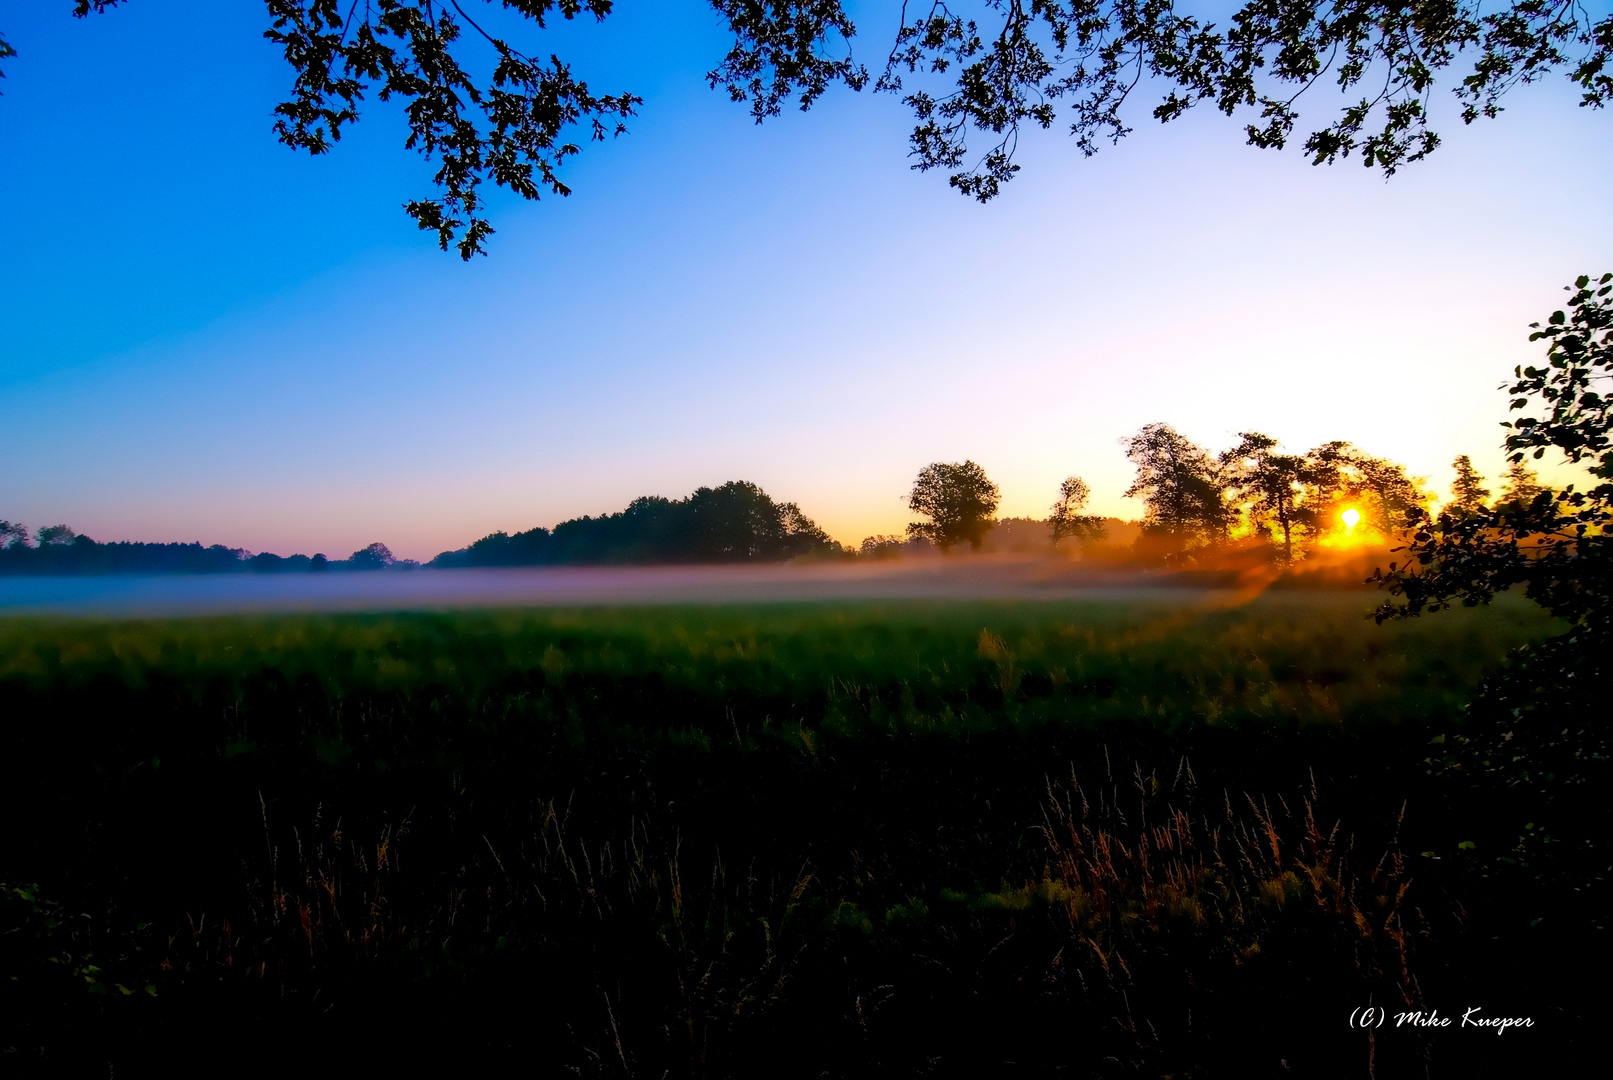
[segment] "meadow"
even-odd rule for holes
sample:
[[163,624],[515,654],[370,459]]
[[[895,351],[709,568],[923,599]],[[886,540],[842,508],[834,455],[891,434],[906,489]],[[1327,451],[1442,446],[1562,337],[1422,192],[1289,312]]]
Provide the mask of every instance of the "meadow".
[[[134,619],[0,619],[0,777],[5,789],[3,1048],[8,1062],[50,1074],[227,1060],[236,1071],[406,1063],[449,1054],[458,1065],[584,1076],[1421,1075],[1499,1059],[1495,1037],[1414,1029],[1351,1030],[1351,1009],[1575,1008],[1544,956],[1565,945],[1527,882],[1497,879],[1524,812],[1505,792],[1439,766],[1478,685],[1514,648],[1556,632],[1538,608],[1518,600],[1377,627],[1370,592],[1155,590],[1040,601],[897,601]],[[1505,1050],[1538,1058],[1542,1042],[1508,1031]]]

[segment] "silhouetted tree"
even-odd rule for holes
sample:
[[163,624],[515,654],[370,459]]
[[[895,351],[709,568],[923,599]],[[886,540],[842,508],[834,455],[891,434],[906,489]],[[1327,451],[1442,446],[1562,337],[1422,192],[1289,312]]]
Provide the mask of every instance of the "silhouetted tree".
[[1477,473],[1468,455],[1457,456],[1453,463],[1456,476],[1453,482],[1451,511],[1462,514],[1474,514],[1484,510],[1491,491],[1483,486],[1484,477]]
[[[1304,139],[1304,152],[1318,165],[1356,154],[1388,175],[1439,145],[1425,106],[1441,71],[1461,59],[1472,71],[1451,85],[1466,123],[1498,113],[1498,99],[1512,87],[1563,69],[1586,105],[1600,108],[1613,94],[1613,15],[1597,21],[1581,4],[1522,0],[1485,12],[1477,0],[1336,0],[1332,3],[1227,3],[1214,21],[1133,0],[973,0],[973,15],[960,5],[905,5],[878,77],[850,55],[856,29],[842,0],[708,0],[733,36],[732,47],[706,77],[761,123],[793,102],[806,111],[834,83],[896,94],[915,114],[910,141],[916,169],[945,169],[954,189],[984,202],[1020,169],[1013,159],[1023,128],[1051,128],[1065,102],[1070,130],[1087,156],[1131,131],[1122,109],[1143,74],[1162,96],[1151,116],[1164,123],[1205,102],[1227,115],[1257,109],[1242,131],[1255,147],[1284,147],[1299,120],[1295,102],[1324,75],[1347,94],[1374,88]],[[569,193],[557,170],[580,150],[574,128],[595,142],[620,133],[642,99],[631,91],[597,95],[558,57],[539,45],[512,45],[521,31],[542,31],[552,16],[607,18],[614,0],[500,0],[501,22],[491,33],[479,21],[499,15],[490,3],[432,0],[268,0],[268,37],[294,71],[290,98],[275,108],[275,134],[287,146],[323,155],[357,119],[367,93],[401,104],[408,127],[405,145],[433,161],[440,194],[404,206],[417,225],[468,260],[492,232],[479,187],[489,180],[528,199]],[[116,7],[121,0],[73,0],[77,16]],[[0,36],[0,60],[16,53]],[[971,149],[971,136],[987,140],[985,149]]]
[[841,549],[793,503],[776,503],[754,483],[733,481],[716,488],[702,487],[682,501],[652,495],[635,499],[620,513],[567,520],[551,530],[538,528],[511,535],[498,531],[462,550],[442,553],[430,564],[436,567],[774,561],[812,554],[837,552]]
[[1428,498],[1419,481],[1408,476],[1403,465],[1385,458],[1376,457],[1352,447],[1341,448],[1337,457],[1340,473],[1340,497],[1359,504],[1370,527],[1387,537],[1399,536],[1404,532],[1407,515],[1426,507]]
[[1228,535],[1236,512],[1226,504],[1222,477],[1217,464],[1205,450],[1179,434],[1168,423],[1149,424],[1125,441],[1126,455],[1136,468],[1136,477],[1124,495],[1145,500],[1144,532],[1173,538],[1182,546],[1216,543]]
[[1483,605],[1500,593],[1517,588],[1567,625],[1565,633],[1516,650],[1503,670],[1485,682],[1449,741],[1448,772],[1474,777],[1512,817],[1515,842],[1486,859],[1487,878],[1520,872],[1541,901],[1551,902],[1564,941],[1590,940],[1600,933],[1608,903],[1609,782],[1613,764],[1613,726],[1607,723],[1608,686],[1613,684],[1613,453],[1606,388],[1613,375],[1613,273],[1599,279],[1577,278],[1565,309],[1532,326],[1531,340],[1548,343],[1546,364],[1515,368],[1510,408],[1523,415],[1512,423],[1504,444],[1513,466],[1551,452],[1584,478],[1557,491],[1539,489],[1525,499],[1533,479],[1519,472],[1517,497],[1468,515],[1413,513],[1408,517],[1415,530],[1403,561],[1374,576],[1396,595],[1377,610],[1379,620],[1414,616],[1453,605]]
[[1099,541],[1105,537],[1106,531],[1101,517],[1081,514],[1090,496],[1090,488],[1080,477],[1070,476],[1061,482],[1058,497],[1052,507],[1048,523],[1051,531],[1052,546],[1056,547],[1063,538],[1073,538],[1084,541]]
[[1423,509],[1412,510],[1407,521],[1416,531],[1407,550],[1407,561],[1380,578],[1403,600],[1380,607],[1379,618],[1401,617],[1444,608],[1457,600],[1469,606],[1487,602],[1498,593],[1521,584],[1529,597],[1571,625],[1566,640],[1573,649],[1596,649],[1604,664],[1613,640],[1613,581],[1609,531],[1613,526],[1613,437],[1610,433],[1610,400],[1604,391],[1613,374],[1613,273],[1593,282],[1587,276],[1576,279],[1566,310],[1555,311],[1545,326],[1534,324],[1530,340],[1548,342],[1547,365],[1516,368],[1510,409],[1529,412],[1512,423],[1504,444],[1514,466],[1552,451],[1589,474],[1586,482],[1556,492],[1537,490],[1528,502],[1508,499],[1495,508],[1465,516],[1443,515],[1436,520]]
[[876,535],[865,538],[860,544],[858,553],[861,557],[878,559],[896,557],[900,555],[906,542],[902,537],[891,535]]
[[1314,448],[1306,454],[1307,484],[1306,500],[1316,513],[1316,529],[1319,534],[1334,526],[1335,522],[1328,519],[1345,493],[1345,487],[1349,472],[1349,461],[1356,451],[1348,441],[1334,440]]
[[348,568],[356,570],[380,570],[392,565],[396,560],[389,548],[383,543],[375,542],[353,553],[346,561]]
[[907,528],[909,536],[926,538],[944,551],[961,542],[968,542],[972,549],[978,550],[990,529],[999,501],[999,491],[977,463],[967,460],[962,463],[932,463],[920,471],[908,496],[909,509],[931,518],[928,522],[910,523]]
[[245,551],[216,544],[206,547],[198,543],[97,542],[65,525],[49,526],[38,531],[39,545],[30,546],[21,525],[11,525],[12,541],[0,545],[0,574],[59,575],[173,573],[202,574],[237,572],[248,568]]
[[1520,508],[1533,502],[1537,495],[1549,489],[1540,484],[1538,476],[1522,459],[1508,462],[1506,483],[1499,501],[1501,505]]
[[788,558],[817,554],[844,554],[846,549],[832,539],[793,503],[777,504],[779,528],[771,548],[758,553],[757,558],[764,558],[776,553]]
[[0,551],[15,546],[25,547],[29,546],[29,534],[25,525],[0,519]]
[[687,508],[695,530],[693,556],[699,561],[725,562],[784,559],[807,554],[830,544],[829,538],[792,503],[776,504],[754,483],[732,481],[717,488],[700,488],[688,499]]
[[1257,529],[1274,528],[1280,535],[1283,561],[1291,562],[1295,559],[1294,544],[1297,533],[1315,531],[1319,525],[1317,504],[1336,483],[1336,471],[1330,447],[1308,456],[1275,453],[1277,440],[1261,433],[1241,433],[1238,445],[1220,455],[1221,474],[1230,491],[1245,504],[1252,525]]

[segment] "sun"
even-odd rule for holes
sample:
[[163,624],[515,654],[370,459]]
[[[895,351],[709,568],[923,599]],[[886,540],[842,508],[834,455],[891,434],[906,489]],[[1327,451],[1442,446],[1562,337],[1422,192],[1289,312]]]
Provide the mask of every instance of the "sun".
[[1347,532],[1352,532],[1362,518],[1360,513],[1355,507],[1351,507],[1344,510],[1340,516],[1346,527]]

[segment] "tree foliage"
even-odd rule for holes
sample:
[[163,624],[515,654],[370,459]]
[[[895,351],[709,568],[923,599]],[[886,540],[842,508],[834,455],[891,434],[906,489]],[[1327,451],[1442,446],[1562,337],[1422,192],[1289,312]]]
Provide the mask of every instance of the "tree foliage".
[[962,463],[932,463],[920,471],[908,496],[910,510],[928,516],[930,521],[908,524],[909,537],[928,539],[944,551],[959,543],[967,542],[972,549],[978,550],[992,526],[999,499],[999,491],[978,464],[967,460]]
[[[902,92],[902,74],[956,72],[956,84],[933,96],[921,88],[903,97],[920,121],[911,138],[918,168],[952,168],[951,185],[984,201],[1019,169],[1012,159],[1021,127],[1051,128],[1064,101],[1070,131],[1086,155],[1130,133],[1125,106],[1141,83],[1161,94],[1149,115],[1164,123],[1205,102],[1229,116],[1246,109],[1256,112],[1243,129],[1251,146],[1285,147],[1298,123],[1297,99],[1325,78],[1349,99],[1338,117],[1307,135],[1302,147],[1317,165],[1359,153],[1364,164],[1391,174],[1435,149],[1440,138],[1428,125],[1428,105],[1439,74],[1466,53],[1474,67],[1451,88],[1461,103],[1464,123],[1495,114],[1506,91],[1562,68],[1581,90],[1583,104],[1601,108],[1613,91],[1607,56],[1613,45],[1613,17],[1596,22],[1573,0],[1521,0],[1485,15],[1476,0],[1253,0],[1227,13],[1225,24],[1178,13],[1168,0],[988,0],[989,26],[965,17],[941,0],[906,12],[879,88]],[[996,140],[982,155],[971,155],[967,144],[972,131]]]
[[382,570],[399,562],[385,543],[375,542],[352,553],[347,562],[349,568],[357,570]]
[[514,534],[494,533],[458,551],[443,552],[430,564],[437,567],[656,563],[719,563],[782,561],[798,556],[839,552],[839,547],[793,503],[777,503],[754,483],[732,481],[716,488],[702,487],[683,500],[648,495],[634,500],[620,513],[565,520],[552,530],[540,527]]
[[1295,556],[1294,546],[1298,533],[1316,531],[1320,521],[1319,508],[1333,484],[1337,472],[1313,455],[1296,455],[1277,453],[1277,439],[1259,433],[1241,433],[1238,445],[1219,456],[1227,486],[1244,502],[1251,525],[1258,528],[1274,527],[1280,535],[1283,559],[1291,562]]
[[1058,497],[1052,506],[1048,522],[1051,532],[1052,543],[1055,548],[1062,539],[1071,538],[1078,540],[1102,540],[1107,532],[1100,516],[1081,514],[1090,496],[1090,488],[1080,477],[1070,476],[1061,482]]
[[1229,536],[1235,511],[1226,502],[1219,466],[1209,452],[1188,440],[1168,424],[1148,424],[1124,442],[1127,457],[1137,469],[1136,477],[1125,493],[1125,497],[1145,500],[1144,532],[1171,537],[1185,546],[1215,543]]
[[1336,463],[1339,469],[1338,487],[1341,498],[1358,505],[1369,526],[1385,537],[1398,537],[1406,532],[1407,515],[1422,512],[1429,501],[1421,480],[1408,475],[1403,465],[1386,458],[1374,456],[1346,444],[1335,444]]
[[1538,474],[1523,460],[1509,461],[1506,480],[1500,499],[1503,504],[1509,504],[1516,507],[1522,507],[1532,502],[1536,496],[1546,489],[1540,484]]
[[1474,513],[1433,515],[1415,509],[1407,520],[1416,529],[1403,562],[1379,577],[1397,597],[1379,608],[1379,619],[1410,616],[1444,608],[1458,601],[1471,607],[1515,586],[1573,627],[1569,639],[1606,643],[1613,628],[1613,592],[1610,588],[1608,530],[1613,521],[1613,445],[1610,441],[1607,382],[1613,375],[1613,273],[1596,280],[1581,276],[1571,287],[1567,308],[1554,312],[1545,325],[1534,324],[1530,340],[1549,343],[1544,366],[1518,367],[1509,386],[1510,409],[1525,414],[1510,423],[1505,445],[1514,466],[1554,450],[1567,464],[1585,469],[1587,480],[1555,492],[1539,489],[1527,503],[1507,498],[1496,507]]
[[[1609,572],[1609,529],[1613,522],[1613,451],[1609,439],[1607,382],[1613,375],[1613,273],[1579,278],[1569,287],[1570,301],[1530,335],[1548,346],[1544,365],[1517,368],[1507,389],[1516,414],[1505,440],[1511,466],[1508,489],[1496,505],[1470,513],[1417,511],[1408,516],[1415,530],[1402,562],[1374,576],[1394,594],[1375,612],[1379,621],[1416,616],[1453,605],[1476,606],[1515,588],[1568,624],[1566,633],[1515,651],[1508,666],[1483,685],[1438,767],[1450,775],[1472,774],[1512,807],[1517,841],[1487,865],[1492,873],[1521,876],[1542,896],[1584,898],[1582,912],[1552,911],[1565,925],[1589,912],[1583,932],[1600,933],[1607,904],[1609,762],[1613,762],[1613,728],[1605,722],[1613,643],[1613,576]],[[1542,487],[1525,462],[1551,453],[1584,478],[1555,491]]]
[[1366,528],[1388,538],[1400,535],[1406,513],[1427,503],[1419,481],[1408,476],[1401,464],[1366,453],[1344,441],[1328,442],[1303,454],[1283,453],[1276,438],[1257,432],[1241,433],[1237,444],[1215,456],[1165,424],[1149,424],[1123,442],[1137,473],[1125,496],[1143,498],[1146,508],[1143,524],[1147,545],[1170,559],[1217,547],[1230,540],[1272,542],[1282,563],[1301,559],[1307,548],[1340,526],[1339,512],[1352,507],[1361,512]]
[[14,523],[0,518],[0,552],[15,546],[25,548],[29,546],[29,534],[26,526],[20,522]]
[[[1467,123],[1499,113],[1501,98],[1515,86],[1561,72],[1578,89],[1583,107],[1602,108],[1613,93],[1613,15],[1597,19],[1576,0],[1514,0],[1486,12],[1477,0],[1256,0],[1222,7],[1218,19],[1179,13],[1169,0],[969,0],[890,4],[898,26],[876,74],[851,53],[857,30],[842,0],[707,0],[734,40],[707,78],[761,123],[792,102],[807,110],[836,83],[896,95],[914,116],[909,142],[915,170],[945,170],[954,189],[985,202],[1020,170],[1015,158],[1021,132],[1064,124],[1086,155],[1129,134],[1138,89],[1154,99],[1148,116],[1165,123],[1202,104],[1245,118],[1244,137],[1255,147],[1282,148],[1296,135],[1299,98],[1318,85],[1332,85],[1344,100],[1341,111],[1303,136],[1303,151],[1318,165],[1352,156],[1389,174],[1435,150],[1441,138],[1429,125],[1431,100],[1443,79]],[[437,194],[405,204],[418,226],[469,259],[492,233],[480,188],[487,180],[529,199],[569,192],[557,169],[582,148],[576,138],[599,140],[620,132],[642,100],[630,90],[598,95],[558,56],[534,44],[552,19],[608,18],[615,0],[266,0],[268,39],[280,48],[293,74],[291,93],[276,109],[276,137],[293,148],[325,154],[359,115],[368,95],[402,104],[409,128],[406,145],[434,162]],[[124,0],[71,0],[78,16],[117,7]],[[492,65],[476,62],[475,52],[491,49]],[[0,36],[0,61],[16,53]]]
[[1476,471],[1468,454],[1457,457],[1453,462],[1455,473],[1452,489],[1451,511],[1460,514],[1472,514],[1482,512],[1491,493],[1483,484],[1485,478]]

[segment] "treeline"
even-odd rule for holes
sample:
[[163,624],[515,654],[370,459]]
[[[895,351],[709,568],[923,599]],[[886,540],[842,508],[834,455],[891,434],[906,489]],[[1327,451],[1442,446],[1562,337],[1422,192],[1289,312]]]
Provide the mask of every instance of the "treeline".
[[777,503],[754,483],[733,481],[716,488],[702,487],[683,500],[647,496],[633,500],[625,510],[613,514],[567,520],[551,530],[540,527],[513,534],[495,532],[463,549],[441,553],[429,565],[442,568],[606,564],[779,562],[805,555],[841,553],[842,548],[792,503]]
[[[537,528],[513,534],[496,532],[462,549],[442,553],[426,565],[434,568],[628,564],[780,562],[805,555],[845,555],[845,550],[791,503],[778,503],[753,483],[733,481],[716,488],[702,487],[684,500],[643,496],[618,513],[564,521],[553,529]],[[418,568],[419,562],[396,559],[385,544],[375,542],[344,559],[329,559],[325,554],[281,556],[201,543],[100,543],[61,524],[30,533],[23,525],[0,520],[0,574],[70,575],[132,573],[181,573],[185,574],[374,571]]]
[[[1405,539],[1418,515],[1426,515],[1431,499],[1421,478],[1410,477],[1402,464],[1367,453],[1345,441],[1331,441],[1299,454],[1284,450],[1276,439],[1262,433],[1240,433],[1237,443],[1216,455],[1190,441],[1166,424],[1149,424],[1126,441],[1126,453],[1138,473],[1125,495],[1142,499],[1147,507],[1137,548],[1160,558],[1190,561],[1200,553],[1220,552],[1230,545],[1265,547],[1275,560],[1290,563],[1341,537]],[[1466,454],[1454,460],[1453,499],[1439,511],[1445,517],[1468,515],[1488,509],[1489,492]],[[1544,490],[1530,467],[1513,461],[1497,505],[1527,503]]]
[[30,536],[23,524],[0,520],[0,574],[59,575],[110,574],[195,574],[345,571],[418,568],[418,561],[396,559],[384,544],[373,543],[344,559],[330,559],[325,554],[280,556],[269,552],[254,554],[245,549],[193,543],[98,542],[63,525],[46,526]]
[[[908,496],[908,507],[928,519],[909,524],[906,537],[876,536],[863,541],[861,555],[880,557],[914,550],[915,545],[1026,550],[1025,538],[1033,536],[1045,550],[1071,539],[1085,556],[1117,558],[1140,564],[1212,564],[1235,552],[1289,565],[1339,540],[1377,542],[1406,538],[1417,515],[1426,514],[1431,500],[1422,479],[1409,476],[1401,464],[1369,453],[1344,441],[1331,441],[1304,452],[1288,452],[1274,437],[1258,432],[1240,433],[1232,446],[1215,453],[1187,439],[1168,424],[1154,422],[1124,440],[1126,456],[1137,472],[1124,496],[1141,500],[1147,510],[1139,523],[1125,523],[1082,513],[1091,491],[1077,475],[1062,480],[1046,520],[1025,519],[995,520],[999,491],[975,462],[931,464],[920,472]],[[1511,461],[1504,489],[1495,501],[1466,454],[1454,460],[1453,499],[1439,511],[1443,521],[1529,504],[1547,490],[1522,460]],[[1021,542],[1011,547],[988,542],[1011,522]],[[1134,534],[1126,544],[1117,543],[1117,525]]]
[[[1235,551],[1289,565],[1341,538],[1391,539],[1402,534],[1409,515],[1425,509],[1431,500],[1420,479],[1408,476],[1403,466],[1338,440],[1295,454],[1264,433],[1241,433],[1234,445],[1216,454],[1190,441],[1169,425],[1156,422],[1125,440],[1125,451],[1137,474],[1124,495],[1140,499],[1147,510],[1140,522],[1128,523],[1083,513],[1091,491],[1079,476],[1063,479],[1046,519],[998,519],[999,490],[977,463],[932,463],[919,472],[908,495],[908,507],[923,519],[908,525],[905,536],[876,535],[849,549],[833,540],[794,504],[777,502],[755,484],[739,481],[699,489],[684,499],[642,496],[617,513],[576,518],[548,528],[492,533],[464,548],[441,553],[426,565],[433,568],[657,564],[776,563],[802,557],[879,559],[948,551],[963,544],[976,551],[1057,551],[1066,540],[1084,556],[1145,564],[1205,565]],[[201,543],[99,543],[61,524],[30,533],[22,525],[0,520],[0,574],[255,573],[401,570],[422,565],[395,558],[385,544],[374,543],[341,560],[323,554],[282,556]],[[1489,491],[1466,455],[1456,458],[1452,500],[1444,514],[1473,514],[1489,508]],[[1544,490],[1528,466],[1514,461],[1497,504],[1527,503]]]

